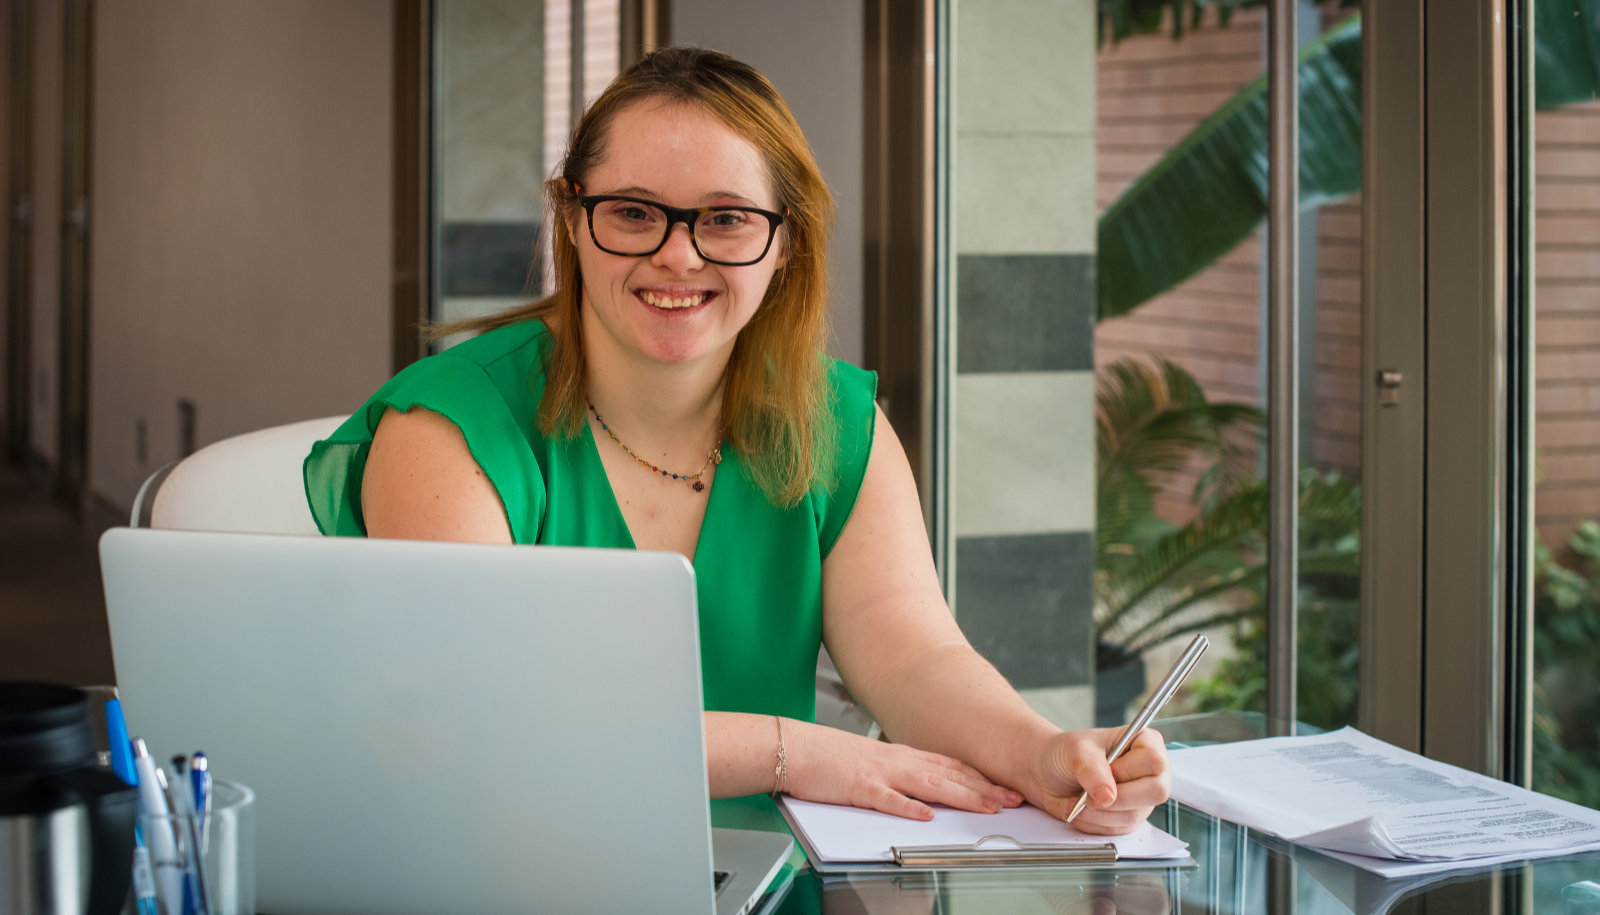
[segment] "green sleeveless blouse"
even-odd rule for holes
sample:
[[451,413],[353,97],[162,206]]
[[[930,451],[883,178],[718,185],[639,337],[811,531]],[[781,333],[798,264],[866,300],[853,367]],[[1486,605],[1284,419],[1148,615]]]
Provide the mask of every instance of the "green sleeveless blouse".
[[[864,476],[874,430],[876,375],[831,359],[828,375],[837,430],[836,479],[831,487],[817,487],[791,509],[773,506],[749,477],[738,451],[726,446],[711,488],[693,563],[696,575],[705,710],[770,714],[811,722],[815,715],[815,667],[821,638],[821,567],[851,512]],[[361,483],[372,437],[387,407],[404,412],[419,406],[444,416],[460,429],[472,455],[500,495],[515,543],[620,548],[635,546],[610,486],[588,424],[577,439],[545,438],[537,428],[536,415],[544,388],[543,363],[549,338],[544,323],[530,320],[486,333],[407,367],[382,387],[327,440],[317,442],[303,464],[306,493],[319,529],[326,535],[366,536],[361,507]]]

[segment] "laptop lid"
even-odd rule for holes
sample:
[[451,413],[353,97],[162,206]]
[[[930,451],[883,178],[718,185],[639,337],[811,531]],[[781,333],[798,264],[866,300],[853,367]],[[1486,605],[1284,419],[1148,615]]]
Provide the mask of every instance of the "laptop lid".
[[205,749],[217,777],[245,783],[257,791],[257,908],[282,915],[334,911],[350,913],[712,911],[711,856],[694,577],[687,560],[675,553],[115,529],[101,539],[102,564],[119,689],[132,733],[146,739],[158,757]]

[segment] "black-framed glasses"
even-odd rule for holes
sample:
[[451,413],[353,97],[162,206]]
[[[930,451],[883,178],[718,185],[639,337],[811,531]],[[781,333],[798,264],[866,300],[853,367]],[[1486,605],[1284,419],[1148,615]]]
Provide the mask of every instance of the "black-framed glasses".
[[783,214],[752,207],[716,206],[682,209],[639,198],[616,195],[592,195],[579,198],[587,215],[591,238],[601,251],[622,256],[650,256],[664,247],[674,225],[682,221],[688,228],[692,245],[704,261],[725,266],[742,266],[756,263],[764,258],[779,227],[786,219]]

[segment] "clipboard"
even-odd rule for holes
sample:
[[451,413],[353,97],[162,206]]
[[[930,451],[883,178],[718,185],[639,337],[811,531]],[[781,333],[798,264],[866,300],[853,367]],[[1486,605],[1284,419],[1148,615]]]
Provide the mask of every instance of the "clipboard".
[[1175,868],[1193,868],[1198,866],[1192,857],[1156,859],[1120,858],[1114,843],[1077,844],[1071,845],[1021,843],[1004,834],[991,834],[969,845],[890,846],[893,860],[856,861],[823,861],[785,805],[780,803],[777,807],[813,871],[823,877],[853,874],[895,874],[958,870],[983,870],[1013,868],[1054,868],[1087,869],[1112,868],[1119,870],[1163,871]]
[[[891,846],[894,863],[903,869],[944,869],[974,867],[1110,866],[1118,863],[1119,855],[1114,843],[1065,845],[1034,844],[1022,843],[1007,835],[992,834],[968,845]],[[991,840],[1002,841],[1010,845],[986,846]]]

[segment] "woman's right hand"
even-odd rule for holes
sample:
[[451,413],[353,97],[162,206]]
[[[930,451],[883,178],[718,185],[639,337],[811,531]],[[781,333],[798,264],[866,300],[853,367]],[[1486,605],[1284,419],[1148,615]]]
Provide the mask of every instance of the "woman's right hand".
[[787,774],[784,792],[797,799],[865,808],[917,820],[932,820],[934,812],[929,803],[975,812],[996,813],[1003,808],[1021,805],[1022,795],[993,783],[977,770],[953,758],[900,745],[886,743],[825,726],[785,719],[783,723]]

